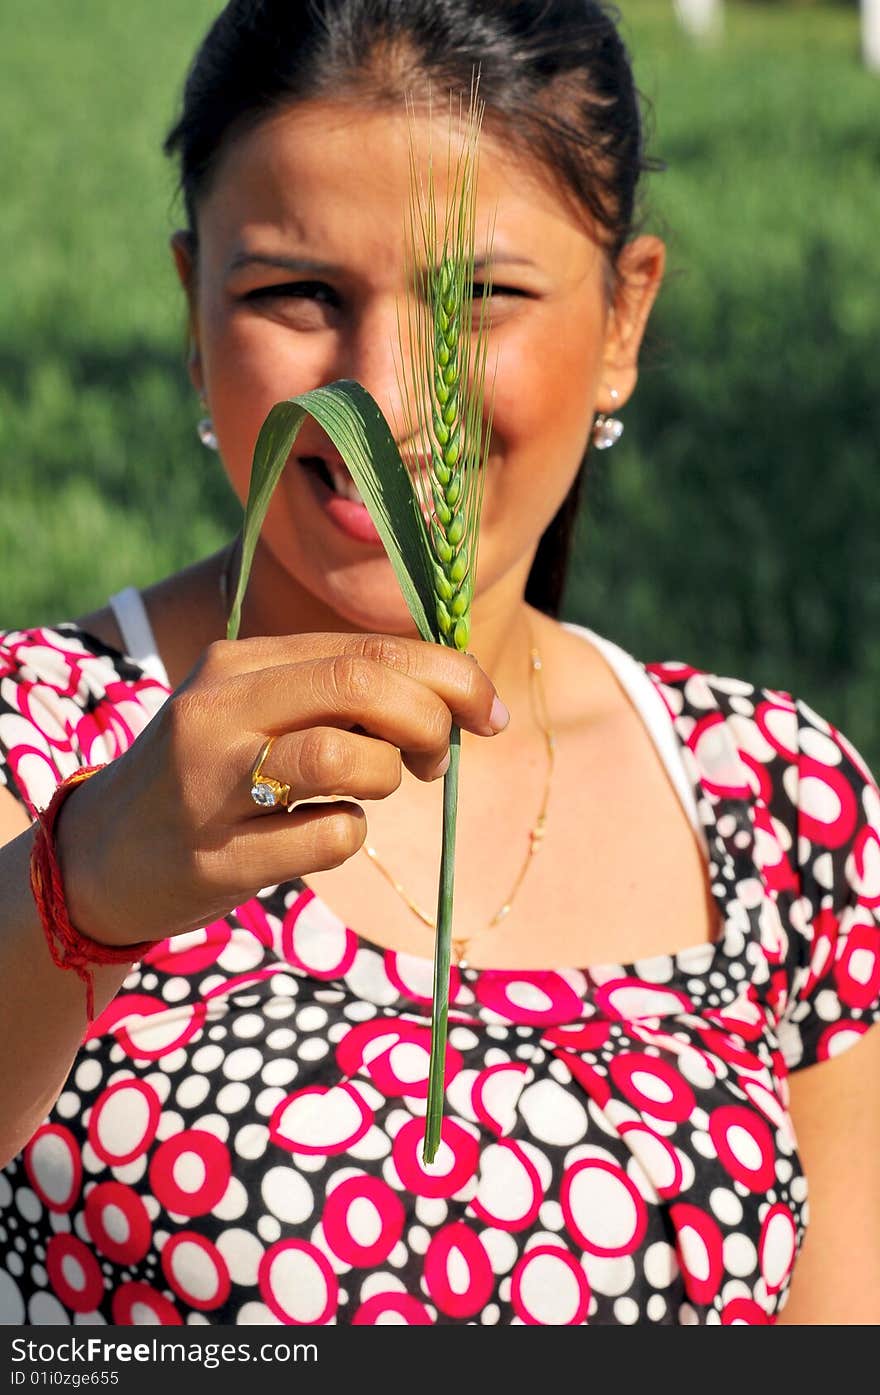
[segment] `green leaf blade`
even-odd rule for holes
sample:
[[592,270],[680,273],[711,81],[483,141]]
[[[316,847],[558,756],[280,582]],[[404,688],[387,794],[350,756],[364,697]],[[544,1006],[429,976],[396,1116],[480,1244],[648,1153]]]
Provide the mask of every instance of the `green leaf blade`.
[[435,615],[431,552],[427,529],[413,482],[402,460],[388,424],[376,401],[357,381],[342,380],[276,404],[267,415],[256,442],[243,529],[242,555],[238,583],[227,625],[227,639],[238,638],[243,601],[261,528],[272,496],[304,420],[310,416],[328,435],[348,467],[385,549],[420,637],[432,643],[439,639]]

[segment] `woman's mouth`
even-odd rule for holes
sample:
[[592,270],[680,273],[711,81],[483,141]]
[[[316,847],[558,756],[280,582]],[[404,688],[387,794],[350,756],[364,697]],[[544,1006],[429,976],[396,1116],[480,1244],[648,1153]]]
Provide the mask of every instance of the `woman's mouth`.
[[307,477],[314,497],[324,514],[336,528],[347,536],[363,543],[382,546],[382,542],[359,492],[349,472],[342,464],[331,457],[317,456],[301,456],[296,458]]

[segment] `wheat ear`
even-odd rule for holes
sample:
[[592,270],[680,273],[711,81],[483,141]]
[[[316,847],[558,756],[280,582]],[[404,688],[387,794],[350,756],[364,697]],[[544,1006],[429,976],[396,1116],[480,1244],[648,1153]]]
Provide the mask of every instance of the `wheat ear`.
[[[479,528],[492,413],[485,414],[485,382],[488,324],[487,308],[491,287],[487,248],[478,326],[473,328],[478,143],[483,110],[474,81],[467,111],[460,153],[454,158],[452,112],[447,149],[446,212],[441,236],[431,161],[425,187],[419,177],[413,143],[410,147],[409,276],[417,295],[407,300],[407,346],[401,345],[401,388],[407,439],[416,443],[418,462],[413,481],[423,510],[430,522],[427,534],[439,641],[464,652],[468,649],[479,540]],[[432,1162],[440,1141],[444,1087],[453,904],[453,881],[461,730],[453,723],[450,734],[450,763],[444,779],[443,825],[434,964],[432,1023],[424,1159]]]

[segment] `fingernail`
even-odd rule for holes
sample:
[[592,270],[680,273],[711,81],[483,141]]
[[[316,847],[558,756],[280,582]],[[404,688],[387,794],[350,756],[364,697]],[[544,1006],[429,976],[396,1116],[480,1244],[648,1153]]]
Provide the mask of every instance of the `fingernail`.
[[434,772],[434,779],[438,778],[446,773],[450,764],[451,754],[448,750],[445,756]]
[[494,699],[490,714],[489,722],[493,732],[497,733],[505,729],[510,720],[510,714],[507,708],[500,698],[496,695]]

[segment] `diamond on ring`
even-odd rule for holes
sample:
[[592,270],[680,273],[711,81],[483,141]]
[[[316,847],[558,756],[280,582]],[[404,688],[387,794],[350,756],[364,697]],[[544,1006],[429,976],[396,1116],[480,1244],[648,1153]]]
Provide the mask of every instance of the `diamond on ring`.
[[262,767],[275,738],[269,738],[264,744],[251,774],[251,782],[250,791],[253,802],[260,808],[289,807],[290,797],[290,786],[262,773]]
[[271,786],[264,782],[254,783],[251,789],[251,796],[255,803],[263,807],[274,807],[278,801],[275,792]]

